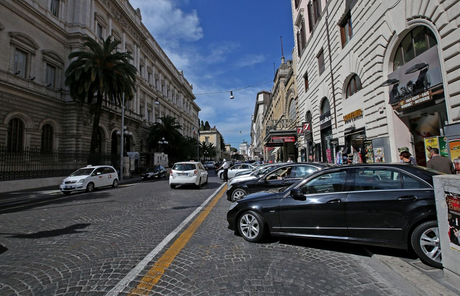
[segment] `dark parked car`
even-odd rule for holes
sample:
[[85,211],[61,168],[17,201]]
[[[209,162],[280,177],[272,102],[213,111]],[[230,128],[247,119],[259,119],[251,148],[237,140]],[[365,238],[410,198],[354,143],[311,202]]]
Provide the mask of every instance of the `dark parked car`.
[[149,180],[158,178],[162,178],[162,177],[166,178],[167,177],[167,173],[166,169],[162,166],[160,165],[157,165],[147,168],[145,172],[141,174],[142,180]]
[[276,188],[287,187],[315,172],[323,168],[331,166],[330,164],[316,163],[285,163],[284,165],[280,166],[274,170],[268,171],[263,175],[256,178],[248,178],[235,182],[229,181],[228,188],[226,193],[228,201],[235,201],[242,198],[248,194],[265,190]]
[[412,248],[422,261],[438,268],[442,268],[441,252],[432,177],[440,173],[422,167],[403,164],[360,164],[324,169],[278,193],[262,192],[252,194],[232,204],[227,214],[229,228],[242,235],[247,241],[259,242],[268,234],[275,236],[290,236],[304,238],[332,240],[404,249]]

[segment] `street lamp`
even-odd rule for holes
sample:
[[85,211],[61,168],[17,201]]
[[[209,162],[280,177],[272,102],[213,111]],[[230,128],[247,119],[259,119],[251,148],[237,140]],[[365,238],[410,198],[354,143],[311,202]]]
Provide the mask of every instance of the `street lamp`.
[[123,93],[122,96],[122,107],[121,122],[120,141],[120,175],[119,177],[121,182],[123,179],[123,164],[124,138],[124,127],[125,129],[124,122],[124,113],[125,97],[125,93]]
[[121,124],[121,131],[117,131],[117,135],[120,135],[120,174],[119,178],[121,182],[123,179],[123,162],[124,152],[125,146],[124,148],[125,135],[127,136],[131,136],[133,132],[128,131],[126,126],[124,125],[124,121],[125,101],[125,93],[123,93],[122,98],[122,103]]
[[164,154],[164,146],[162,145],[166,145],[170,142],[166,141],[164,137],[162,137],[163,138],[159,141],[158,142],[158,143],[162,148]]

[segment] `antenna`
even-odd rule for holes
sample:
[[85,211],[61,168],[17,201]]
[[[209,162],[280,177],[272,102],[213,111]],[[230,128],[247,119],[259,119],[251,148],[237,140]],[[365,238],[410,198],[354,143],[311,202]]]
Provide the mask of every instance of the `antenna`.
[[282,57],[284,57],[283,45],[282,40],[282,36],[280,36],[281,48]]

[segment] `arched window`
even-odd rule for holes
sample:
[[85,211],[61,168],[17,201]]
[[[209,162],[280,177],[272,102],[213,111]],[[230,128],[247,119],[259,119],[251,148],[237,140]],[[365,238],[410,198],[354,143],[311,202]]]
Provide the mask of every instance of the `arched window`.
[[117,133],[115,130],[112,134],[111,141],[111,154],[114,155],[118,154],[119,145],[118,142]]
[[358,75],[355,74],[350,80],[347,86],[346,93],[346,98],[347,98],[353,95],[363,88],[362,87],[361,81]]
[[53,151],[53,144],[54,130],[52,125],[50,124],[46,124],[42,127],[41,140],[41,152],[44,153],[52,153]]
[[7,150],[11,152],[19,152],[23,150],[24,130],[24,124],[22,120],[18,118],[14,118],[9,121],[8,125],[7,146]]
[[326,98],[324,98],[321,105],[321,115],[322,115],[330,111],[330,109],[329,100]]
[[295,121],[296,117],[296,103],[295,99],[293,99],[290,101],[289,112],[289,119],[293,122]]
[[407,63],[419,55],[438,44],[437,41],[432,31],[428,28],[424,26],[419,26],[408,33],[401,42],[397,48],[393,62],[393,70],[395,70]]

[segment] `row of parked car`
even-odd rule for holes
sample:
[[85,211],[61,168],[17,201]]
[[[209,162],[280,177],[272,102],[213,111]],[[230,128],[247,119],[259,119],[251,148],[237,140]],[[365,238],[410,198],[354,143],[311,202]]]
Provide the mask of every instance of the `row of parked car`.
[[339,166],[317,163],[285,163],[260,166],[245,176],[236,176],[228,182],[227,199],[232,202],[227,217],[229,228],[246,240],[252,242],[260,242],[270,235],[329,240],[414,250],[424,263],[442,268],[441,250],[433,186],[433,176],[443,173],[422,167],[399,163],[388,164],[384,163]]
[[[320,163],[278,163],[245,168],[234,175],[227,184],[226,198],[232,203],[226,217],[230,228],[249,242],[260,242],[270,235],[330,240],[414,250],[423,262],[438,268],[442,267],[441,251],[432,177],[441,173],[433,170],[401,163],[388,164],[382,163],[339,166]],[[97,188],[107,186],[118,187],[118,172],[112,166],[88,166],[75,171],[61,183],[60,189],[65,195],[75,191],[92,191]],[[169,174],[163,166],[156,166],[142,174],[144,179],[169,177],[169,184],[171,188],[181,185],[194,185],[199,188],[208,182],[208,171],[201,162],[187,161],[174,164]],[[242,164],[237,168],[242,169],[246,164]]]

